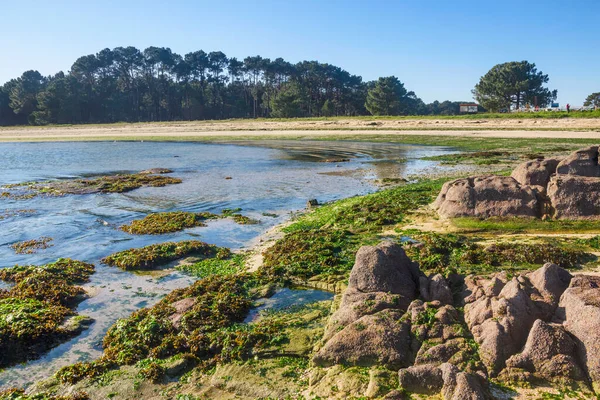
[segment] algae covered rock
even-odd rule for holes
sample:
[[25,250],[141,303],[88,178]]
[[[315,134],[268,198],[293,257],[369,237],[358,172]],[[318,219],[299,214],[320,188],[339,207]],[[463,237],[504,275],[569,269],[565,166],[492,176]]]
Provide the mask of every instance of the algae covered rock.
[[538,200],[534,191],[528,186],[524,186],[512,177],[498,176],[482,176],[459,179],[445,183],[441,191],[433,205],[441,216],[450,218],[461,217],[478,217],[482,218],[514,216],[525,217],[538,217]]

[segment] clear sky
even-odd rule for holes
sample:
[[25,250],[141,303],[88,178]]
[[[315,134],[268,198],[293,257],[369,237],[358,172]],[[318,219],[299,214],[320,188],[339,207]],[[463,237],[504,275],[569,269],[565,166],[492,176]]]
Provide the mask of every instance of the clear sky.
[[395,75],[427,103],[436,100],[471,100],[471,90],[481,76],[497,63],[526,60],[536,63],[539,69],[550,76],[550,89],[558,89],[560,104],[581,105],[588,94],[600,91],[598,28],[600,21],[600,0],[521,0],[376,0],[364,1],[342,0],[230,0],[226,1],[182,0],[89,1],[73,0],[0,0],[0,84],[30,69],[36,69],[45,75],[68,70],[77,57],[107,48],[132,45],[142,49],[151,45],[168,47],[180,54],[201,49],[206,51],[221,50],[228,56],[242,58],[253,54],[271,58],[282,57],[289,61],[316,60],[333,64],[369,80],[384,76]]

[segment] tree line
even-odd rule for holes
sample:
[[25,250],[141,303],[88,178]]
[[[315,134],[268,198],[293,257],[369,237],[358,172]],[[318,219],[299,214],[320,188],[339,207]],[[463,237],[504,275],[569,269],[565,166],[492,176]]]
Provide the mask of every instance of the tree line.
[[373,115],[451,115],[459,113],[459,102],[443,101],[426,104],[395,77],[385,77],[373,82],[364,82],[360,76],[354,75],[336,66],[315,61],[304,61],[294,64],[279,58],[272,60],[258,56],[246,57],[242,61],[218,51],[207,53],[201,50],[181,56],[164,47],[150,47],[142,51],[134,47],[118,47],[82,57],[76,60],[69,71],[45,77],[36,70],[30,70],[0,86],[0,125],[96,123],[274,117],[280,118]]

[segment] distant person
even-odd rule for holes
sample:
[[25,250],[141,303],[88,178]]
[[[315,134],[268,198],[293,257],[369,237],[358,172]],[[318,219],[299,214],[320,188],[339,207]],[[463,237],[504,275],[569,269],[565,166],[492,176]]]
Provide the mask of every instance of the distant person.
[[567,113],[571,112],[570,111],[570,104],[567,104],[566,107]]

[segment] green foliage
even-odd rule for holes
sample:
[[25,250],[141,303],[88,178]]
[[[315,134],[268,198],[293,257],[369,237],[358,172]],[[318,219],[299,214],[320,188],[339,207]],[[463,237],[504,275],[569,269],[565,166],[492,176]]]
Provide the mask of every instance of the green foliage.
[[505,162],[511,155],[511,153],[504,151],[480,151],[478,152],[448,154],[436,156],[423,157],[424,160],[437,161],[441,162],[441,164],[452,165],[468,163],[473,163],[479,165],[486,165],[498,163],[504,160]]
[[525,61],[519,62],[509,62],[496,65],[482,77],[473,91],[474,98],[486,109],[492,111],[509,110],[513,105],[517,109],[526,104],[534,105],[537,98],[537,106],[544,107],[557,98],[557,90],[552,91],[543,86],[549,81],[548,76],[537,70],[536,65]]
[[556,233],[574,233],[597,232],[600,228],[600,222],[591,220],[546,220],[527,218],[488,218],[484,220],[473,218],[457,218],[452,220],[452,224],[459,229],[461,233]]
[[408,92],[405,88],[403,83],[398,80],[394,75],[389,77],[383,77],[376,81],[373,87],[368,90],[365,104],[365,108],[373,115],[379,116],[384,115],[404,115],[411,114],[414,109],[414,106],[417,100],[414,92]]
[[219,247],[202,242],[193,240],[194,241],[168,242],[150,245],[140,248],[134,248],[109,255],[101,260],[105,264],[118,267],[125,270],[130,270],[151,269],[175,260],[191,255],[195,255],[207,257],[214,257],[220,249]]
[[585,99],[584,106],[589,107],[599,108],[600,106],[600,92],[596,92],[591,94]]

